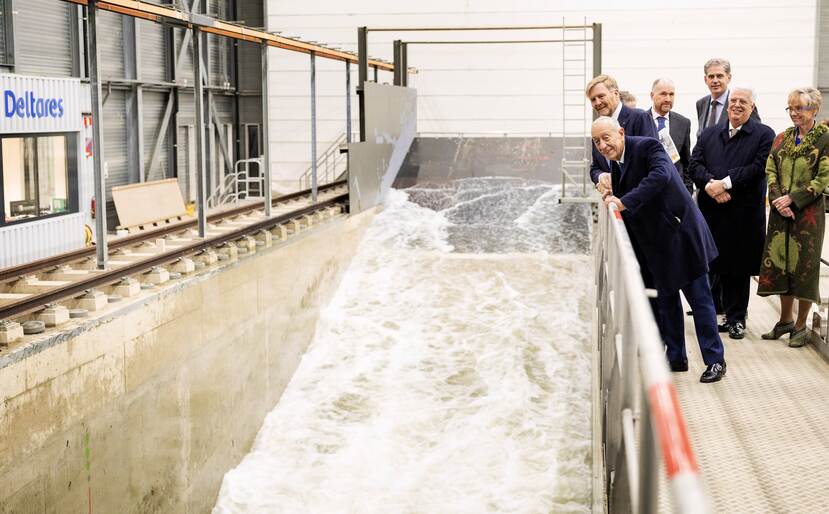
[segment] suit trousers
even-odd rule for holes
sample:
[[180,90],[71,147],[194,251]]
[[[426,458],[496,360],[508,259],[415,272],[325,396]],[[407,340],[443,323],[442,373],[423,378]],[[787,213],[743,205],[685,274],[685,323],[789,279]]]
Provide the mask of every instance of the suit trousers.
[[722,295],[723,305],[727,322],[731,323],[736,322],[740,322],[745,326],[750,293],[750,275],[740,275],[720,274],[719,276],[722,289]]
[[[706,365],[724,362],[724,350],[717,326],[717,315],[715,310],[707,275],[703,274],[692,281],[681,289],[692,309],[696,335],[698,340],[703,360]],[[678,364],[687,362],[687,356],[685,346],[684,314],[680,298],[679,291],[669,291],[658,289],[657,303],[658,307],[657,321],[662,338],[667,348],[666,353],[667,358],[670,363]]]
[[710,272],[708,276],[711,291],[715,308],[717,314],[723,314],[725,311],[723,296],[721,279],[719,273]]

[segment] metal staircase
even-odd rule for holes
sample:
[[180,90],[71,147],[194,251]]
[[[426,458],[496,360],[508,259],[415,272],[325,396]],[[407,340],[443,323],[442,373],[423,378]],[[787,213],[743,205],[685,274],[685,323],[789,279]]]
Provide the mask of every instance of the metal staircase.
[[[338,136],[320,156],[317,160],[317,185],[324,185],[335,181],[347,171],[347,155],[340,151],[341,146],[347,144],[347,134],[344,132]],[[311,188],[313,166],[309,166],[307,170],[299,177],[299,189],[302,190]],[[356,134],[352,134],[351,142],[357,140]]]
[[588,136],[588,127],[589,115],[584,93],[584,87],[588,80],[588,31],[586,19],[582,27],[567,27],[564,19],[562,19],[562,122],[561,201],[578,202],[589,202],[594,200],[589,197],[592,190],[592,184],[589,178],[589,168],[591,160],[591,149]]
[[[225,175],[207,199],[207,208],[213,208],[251,198],[263,198],[264,188],[264,176],[260,173],[261,167],[261,158],[250,158],[236,161],[233,172]],[[256,174],[252,174],[255,168]],[[255,167],[250,166],[255,163]]]

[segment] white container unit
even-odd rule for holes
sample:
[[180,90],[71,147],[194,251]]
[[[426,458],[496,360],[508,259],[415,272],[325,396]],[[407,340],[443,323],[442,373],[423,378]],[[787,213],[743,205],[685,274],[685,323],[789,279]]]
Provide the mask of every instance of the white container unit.
[[84,106],[88,106],[88,88],[83,87],[79,79],[29,77],[17,75],[0,75],[0,178],[0,268],[6,268],[79,248],[85,244],[84,226],[90,219],[90,182],[87,171],[91,168],[83,113]]

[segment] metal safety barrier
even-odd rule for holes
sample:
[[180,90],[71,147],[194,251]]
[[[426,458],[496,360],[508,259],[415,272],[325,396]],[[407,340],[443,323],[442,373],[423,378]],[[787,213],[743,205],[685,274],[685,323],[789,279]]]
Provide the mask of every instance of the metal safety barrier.
[[601,434],[594,434],[594,442],[601,436],[604,486],[608,511],[612,513],[656,513],[659,505],[659,482],[660,465],[664,464],[675,513],[711,513],[711,504],[702,487],[696,460],[691,448],[685,424],[664,352],[663,346],[625,225],[619,212],[614,206],[599,209],[599,232],[595,256],[596,304],[594,342],[599,357],[597,386],[601,389],[593,397],[601,403]]

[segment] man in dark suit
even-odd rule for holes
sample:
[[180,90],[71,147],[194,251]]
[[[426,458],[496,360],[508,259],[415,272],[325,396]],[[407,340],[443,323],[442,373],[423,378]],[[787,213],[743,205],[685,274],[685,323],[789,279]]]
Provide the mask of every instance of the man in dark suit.
[[677,155],[673,156],[669,153],[679,174],[689,193],[692,194],[694,186],[693,182],[688,174],[688,168],[690,156],[690,139],[691,123],[689,119],[677,113],[672,111],[675,94],[675,85],[670,79],[660,78],[654,81],[650,95],[652,102],[652,106],[648,111],[652,118],[659,138],[665,147],[666,141],[661,132],[666,128],[676,150]]
[[[698,117],[698,123],[697,138],[704,129],[717,124],[727,124],[727,109],[729,93],[728,86],[731,80],[731,66],[728,60],[720,58],[712,58],[704,64],[704,77],[706,85],[709,89],[710,94],[698,99],[696,103],[696,109]],[[755,121],[761,121],[755,105],[750,117]]]
[[718,275],[720,280],[726,319],[719,329],[733,339],[743,339],[749,299],[750,276],[759,274],[765,238],[765,201],[766,186],[765,165],[775,135],[773,130],[750,117],[754,104],[754,92],[749,88],[734,88],[730,94],[727,112],[728,125],[716,125],[703,131],[694,149],[690,170],[696,184],[701,190],[698,196],[699,207],[710,228],[720,254],[712,264],[712,271]]
[[[716,382],[724,376],[726,369],[723,346],[717,330],[716,315],[707,279],[708,266],[718,253],[710,232],[698,208],[686,191],[678,173],[659,142],[651,138],[628,136],[613,118],[601,117],[593,122],[591,133],[594,145],[602,157],[600,161],[601,175],[597,185],[606,205],[615,204],[622,216],[640,266],[648,270],[657,290],[657,323],[667,348],[666,356],[673,371],[688,371],[684,334],[684,318],[679,293],[680,289],[692,307],[696,333],[706,368],[701,377],[701,382]],[[608,180],[608,176],[611,188],[604,187]]]
[[[657,138],[656,130],[649,115],[641,109],[632,109],[624,105],[621,101],[618,85],[615,79],[607,75],[599,75],[589,81],[585,88],[585,94],[594,109],[599,116],[607,116],[615,119],[628,135],[643,136]],[[596,183],[601,170],[597,162],[604,159],[594,146],[592,151],[591,178]]]

